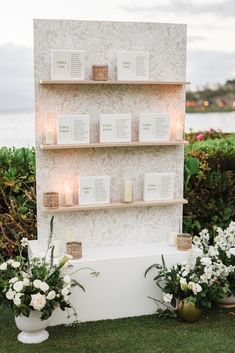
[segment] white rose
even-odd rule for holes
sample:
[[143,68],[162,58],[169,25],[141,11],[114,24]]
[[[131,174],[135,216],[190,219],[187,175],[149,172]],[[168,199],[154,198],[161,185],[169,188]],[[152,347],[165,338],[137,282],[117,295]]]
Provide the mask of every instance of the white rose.
[[163,299],[165,303],[170,303],[173,297],[173,295],[169,293],[165,293],[163,296]]
[[21,299],[19,298],[15,298],[14,297],[13,302],[16,306],[20,306],[21,304]]
[[11,264],[15,262],[13,259],[9,259],[8,261],[7,259],[7,263],[10,265],[13,265]]
[[23,281],[23,282],[25,286],[29,286],[30,284],[30,282],[28,278],[24,278]]
[[235,248],[230,248],[229,251],[231,255],[235,256]]
[[10,289],[10,291],[9,289],[6,293],[6,298],[9,300],[13,300],[15,292]]
[[20,267],[20,262],[16,261],[14,261],[11,265],[14,269],[15,267],[15,269]]
[[43,295],[39,293],[35,294],[32,294],[31,296],[31,300],[30,305],[36,310],[40,311],[45,307],[46,303],[46,299],[45,295]]
[[46,299],[49,300],[53,300],[55,298],[56,294],[54,290],[53,290],[51,291],[47,294],[47,295]]
[[71,281],[71,277],[69,275],[65,275],[63,279],[66,284],[69,284]]
[[45,282],[41,282],[40,289],[44,292],[48,291],[49,287],[47,283]]
[[25,247],[29,245],[29,241],[28,238],[24,237],[21,239],[21,243],[22,247]]
[[18,281],[14,283],[13,288],[16,292],[21,292],[24,287],[24,282],[22,281]]
[[195,295],[200,292],[202,291],[202,289],[201,285],[197,283],[193,283],[192,288],[192,290]]
[[7,263],[5,262],[0,265],[0,270],[5,271],[7,268]]
[[33,281],[33,284],[35,288],[39,289],[41,286],[42,281],[37,279]]
[[10,279],[9,282],[10,283],[14,283],[18,281],[18,278],[16,277],[14,277]]
[[13,302],[16,306],[20,306],[21,305],[21,301],[20,297],[22,296],[22,293],[17,293],[14,298],[13,301]]

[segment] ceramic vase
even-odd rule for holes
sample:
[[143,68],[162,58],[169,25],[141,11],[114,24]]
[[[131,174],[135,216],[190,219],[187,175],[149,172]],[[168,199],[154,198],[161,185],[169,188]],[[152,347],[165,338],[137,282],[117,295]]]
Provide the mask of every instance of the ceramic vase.
[[23,343],[29,344],[33,344],[40,343],[48,339],[49,335],[49,334],[45,329],[48,327],[49,323],[49,319],[45,320],[41,320],[41,317],[42,313],[38,311],[34,310],[33,309],[30,313],[29,317],[23,316],[19,316],[15,317],[15,321],[17,328],[21,331],[18,335],[18,340]]

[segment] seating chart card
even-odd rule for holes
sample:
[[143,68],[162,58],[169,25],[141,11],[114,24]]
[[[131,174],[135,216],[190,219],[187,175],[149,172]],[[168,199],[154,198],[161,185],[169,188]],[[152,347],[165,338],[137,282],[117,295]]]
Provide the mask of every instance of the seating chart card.
[[78,186],[79,194],[78,196],[79,200],[79,204],[81,205],[96,204],[105,204],[110,203],[110,176],[81,176],[77,178],[79,179],[78,180],[79,188]]
[[85,50],[52,50],[51,55],[51,80],[85,80]]
[[90,120],[89,115],[73,115],[67,114],[69,115],[64,115],[58,116],[57,123],[57,143],[60,144],[85,144],[90,142]]
[[124,51],[123,51],[119,51],[118,53],[117,60],[117,80],[121,80],[128,81],[128,80],[135,81],[148,81],[149,79],[149,53],[147,52]]
[[173,199],[174,199],[175,174],[176,173],[146,173],[144,176],[144,198],[143,196],[144,201],[164,200]]
[[100,142],[131,142],[131,114],[101,114],[100,117]]
[[139,125],[139,141],[144,142],[153,141],[169,141],[170,122],[170,118],[169,113],[142,113],[140,114]]

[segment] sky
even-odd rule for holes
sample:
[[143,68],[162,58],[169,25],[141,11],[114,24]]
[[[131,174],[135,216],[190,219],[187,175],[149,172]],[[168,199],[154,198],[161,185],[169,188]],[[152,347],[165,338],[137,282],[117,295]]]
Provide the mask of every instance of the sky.
[[212,1],[198,0],[146,0],[142,2],[135,0],[69,0],[65,1],[57,0],[0,0],[1,9],[0,14],[0,113],[21,112],[28,112],[33,111],[33,18],[58,19],[135,21],[170,23],[184,23],[188,24],[187,80],[191,81],[191,88],[195,89],[208,84],[222,83],[229,79],[235,78],[235,5],[234,0],[217,0]]

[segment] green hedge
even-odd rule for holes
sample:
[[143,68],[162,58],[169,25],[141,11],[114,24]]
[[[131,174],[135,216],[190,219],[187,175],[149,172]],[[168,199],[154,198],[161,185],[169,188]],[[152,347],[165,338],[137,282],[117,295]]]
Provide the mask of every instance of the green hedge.
[[36,206],[35,183],[35,153],[34,149],[20,148],[0,148],[0,254],[10,256],[17,250],[17,238],[27,237],[32,240],[36,235]]
[[[231,136],[214,139],[209,139],[204,141],[191,143],[185,150],[185,196],[188,200],[190,204],[184,206],[184,231],[196,234],[202,229],[206,227],[211,229],[214,225],[226,227],[235,216],[235,136]],[[0,148],[0,254],[11,256],[16,249],[16,242],[17,238],[26,236],[32,240],[36,235],[36,206],[35,183],[35,153],[34,149],[21,148]]]
[[[213,229],[215,225],[223,227],[227,227],[230,222],[235,217],[235,136],[216,139],[210,139],[205,141],[197,142],[188,145],[185,150],[185,196],[188,200],[188,205],[184,206],[184,231],[196,234],[203,228]],[[190,161],[192,162],[199,161],[199,168],[195,173],[194,169],[190,175]],[[187,171],[187,164],[189,167]]]

